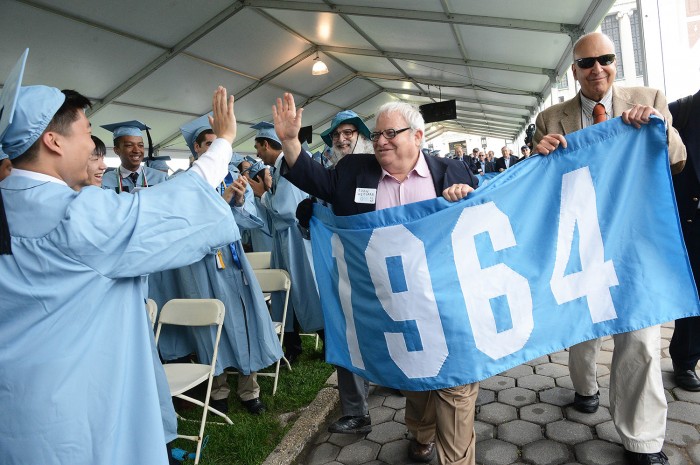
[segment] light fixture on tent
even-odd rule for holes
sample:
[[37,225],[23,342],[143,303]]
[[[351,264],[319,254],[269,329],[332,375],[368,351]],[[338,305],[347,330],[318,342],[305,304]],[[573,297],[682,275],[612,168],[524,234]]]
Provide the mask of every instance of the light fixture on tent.
[[483,148],[485,149],[487,146],[487,141],[486,137],[481,137],[481,143]]
[[316,56],[314,59],[314,63],[312,69],[312,75],[323,75],[328,73],[329,72],[328,68],[325,63],[321,60],[320,59],[318,55],[318,52],[316,52]]

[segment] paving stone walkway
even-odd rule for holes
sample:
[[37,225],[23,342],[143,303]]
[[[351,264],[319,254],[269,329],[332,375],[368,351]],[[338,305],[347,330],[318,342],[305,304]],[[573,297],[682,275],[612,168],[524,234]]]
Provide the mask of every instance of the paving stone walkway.
[[[540,465],[574,464],[595,465],[624,464],[623,449],[609,413],[609,371],[613,346],[612,338],[605,338],[598,362],[601,408],[594,414],[582,414],[572,408],[574,393],[568,369],[568,351],[562,351],[536,359],[481,382],[477,403],[475,429],[477,438],[476,461],[481,465],[533,464]],[[407,465],[412,463],[407,456],[408,439],[404,419],[405,399],[384,388],[373,386],[369,400],[373,429],[368,435],[328,434],[324,428],[297,463],[305,465]],[[662,326],[662,373],[669,407],[664,451],[669,457],[671,465],[700,465],[700,392],[692,393],[677,388],[673,380],[671,359],[667,350],[674,328],[672,323]],[[336,412],[329,422],[338,418],[340,413]]]

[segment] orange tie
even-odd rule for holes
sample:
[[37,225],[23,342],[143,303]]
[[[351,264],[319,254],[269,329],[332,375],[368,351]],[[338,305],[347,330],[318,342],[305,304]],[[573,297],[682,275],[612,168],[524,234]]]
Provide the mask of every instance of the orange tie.
[[596,103],[595,107],[594,105],[592,116],[593,114],[593,124],[597,124],[606,121],[606,113],[604,105],[600,103]]

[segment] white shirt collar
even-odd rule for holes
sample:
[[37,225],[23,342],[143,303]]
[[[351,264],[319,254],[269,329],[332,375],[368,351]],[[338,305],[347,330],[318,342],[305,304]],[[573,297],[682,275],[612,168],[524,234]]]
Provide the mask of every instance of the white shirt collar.
[[63,185],[67,187],[69,186],[62,180],[49,175],[33,171],[26,170],[15,168],[13,168],[10,173],[10,176],[20,176],[43,182],[51,182]]
[[[122,178],[127,178],[129,175],[133,173],[133,172],[125,168],[121,165],[120,164],[119,170]],[[143,168],[143,165],[140,165],[138,169],[135,172],[140,174]]]

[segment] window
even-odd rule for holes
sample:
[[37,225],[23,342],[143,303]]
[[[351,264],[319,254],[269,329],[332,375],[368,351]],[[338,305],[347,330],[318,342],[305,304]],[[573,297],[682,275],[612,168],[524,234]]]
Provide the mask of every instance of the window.
[[617,18],[617,14],[612,14],[605,17],[601,26],[601,31],[613,40],[616,57],[616,80],[624,79],[623,61],[621,52],[619,23]]
[[644,59],[642,43],[640,16],[638,10],[633,10],[630,16],[630,22],[632,37],[632,43],[634,52],[635,66],[635,72],[637,76],[643,76],[644,72]]
[[565,101],[565,97],[563,96],[559,96],[558,99],[559,103],[563,103]]
[[568,75],[569,74],[565,73],[557,79],[557,89],[568,89],[569,86],[568,81]]

